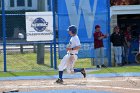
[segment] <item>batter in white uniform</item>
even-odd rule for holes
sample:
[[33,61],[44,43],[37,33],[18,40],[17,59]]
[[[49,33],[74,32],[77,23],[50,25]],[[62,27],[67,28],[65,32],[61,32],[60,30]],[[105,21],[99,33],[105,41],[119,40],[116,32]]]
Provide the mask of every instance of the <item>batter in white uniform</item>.
[[79,37],[77,35],[77,28],[73,25],[71,26],[70,27],[69,25],[68,32],[71,37],[70,41],[66,49],[67,49],[67,53],[63,58],[61,61],[61,62],[58,67],[59,71],[59,77],[57,81],[55,82],[59,83],[63,83],[63,77],[62,79],[63,74],[63,70],[66,69],[68,73],[73,74],[71,73],[81,72],[83,74],[84,78],[86,77],[86,73],[84,68],[78,69],[74,69],[74,65],[78,57],[77,54],[78,56],[78,52],[79,50],[81,45],[80,42]]

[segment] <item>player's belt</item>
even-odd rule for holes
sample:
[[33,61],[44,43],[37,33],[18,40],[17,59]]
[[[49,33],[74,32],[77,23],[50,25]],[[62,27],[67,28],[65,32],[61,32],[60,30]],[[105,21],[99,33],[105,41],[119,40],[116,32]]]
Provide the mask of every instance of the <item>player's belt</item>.
[[74,54],[70,53],[70,55],[77,55],[79,54]]

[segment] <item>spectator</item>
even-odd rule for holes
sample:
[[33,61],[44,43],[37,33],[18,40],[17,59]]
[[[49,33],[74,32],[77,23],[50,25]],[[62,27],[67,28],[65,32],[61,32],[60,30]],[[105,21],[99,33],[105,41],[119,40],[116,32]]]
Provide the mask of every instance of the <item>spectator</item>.
[[124,41],[124,36],[120,31],[119,27],[117,26],[115,26],[114,29],[114,31],[111,35],[110,39],[113,44],[114,49],[115,59],[117,66],[122,66],[122,53],[123,49],[122,49]]
[[125,61],[126,63],[130,63],[128,61],[128,57],[131,44],[132,37],[131,32],[131,26],[127,26],[125,31],[124,34],[125,39],[124,48],[124,53],[125,57],[124,55]]
[[[93,35],[94,35],[94,42],[95,56],[95,61],[96,63],[95,64],[97,68],[100,68],[100,65],[102,67],[106,67],[104,64],[104,50],[103,39],[107,37],[107,35],[104,35],[100,30],[101,27],[98,25],[95,26],[95,31]],[[100,59],[100,63],[99,61]]]

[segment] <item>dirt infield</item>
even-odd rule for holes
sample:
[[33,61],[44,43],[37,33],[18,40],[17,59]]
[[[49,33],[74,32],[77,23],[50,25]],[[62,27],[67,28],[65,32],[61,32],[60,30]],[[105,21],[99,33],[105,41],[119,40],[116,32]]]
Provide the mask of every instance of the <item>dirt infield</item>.
[[81,89],[90,90],[105,91],[115,93],[140,93],[140,77],[118,77],[114,78],[90,78],[82,79],[84,78],[74,79],[64,79],[64,84],[56,84],[54,79],[50,80],[46,79],[47,80],[24,80],[8,81],[0,81],[0,92],[7,91],[15,89],[18,89],[20,91],[27,92],[35,90],[42,90],[61,89]]

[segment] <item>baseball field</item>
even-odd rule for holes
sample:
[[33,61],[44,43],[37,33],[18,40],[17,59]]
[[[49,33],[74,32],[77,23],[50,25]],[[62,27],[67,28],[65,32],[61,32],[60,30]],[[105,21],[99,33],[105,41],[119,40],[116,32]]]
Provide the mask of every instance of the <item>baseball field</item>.
[[[79,74],[69,75],[66,72],[64,75],[64,83],[62,84],[56,84],[55,81],[58,77],[58,72],[52,68],[50,68],[50,56],[48,52],[46,52],[45,55],[45,64],[43,65],[36,64],[36,54],[34,53],[15,54],[7,54],[7,67],[9,71],[5,73],[1,71],[0,74],[0,92],[11,93],[8,91],[15,91],[14,93],[18,92],[21,93],[72,93],[133,93],[139,93],[140,91],[139,86],[140,88],[140,80],[139,76],[140,69],[138,64],[133,66],[113,67],[109,67],[100,69],[96,69],[95,66],[91,66],[91,59],[85,58],[87,59],[80,59],[76,62],[75,67],[80,68],[85,67],[87,72],[87,78],[84,79],[80,73]],[[1,69],[3,67],[2,58],[0,60],[0,65]],[[60,63],[60,59],[58,59],[58,64]]]
[[[83,78],[81,74],[68,75],[66,72],[64,75],[64,83],[62,84],[56,84],[55,81],[57,78],[57,71],[36,72],[6,72],[8,73],[1,72],[0,75],[1,76],[0,81],[0,92],[7,93],[12,93],[7,91],[15,91],[14,93],[18,92],[19,93],[66,93],[64,92],[71,93],[139,93],[140,91],[139,86],[140,88],[140,77],[139,79],[140,73],[139,74],[140,69],[139,66],[125,66],[123,67],[118,67],[110,68],[98,69],[92,68],[94,69],[87,69],[87,78]],[[135,72],[135,76],[134,74]]]

